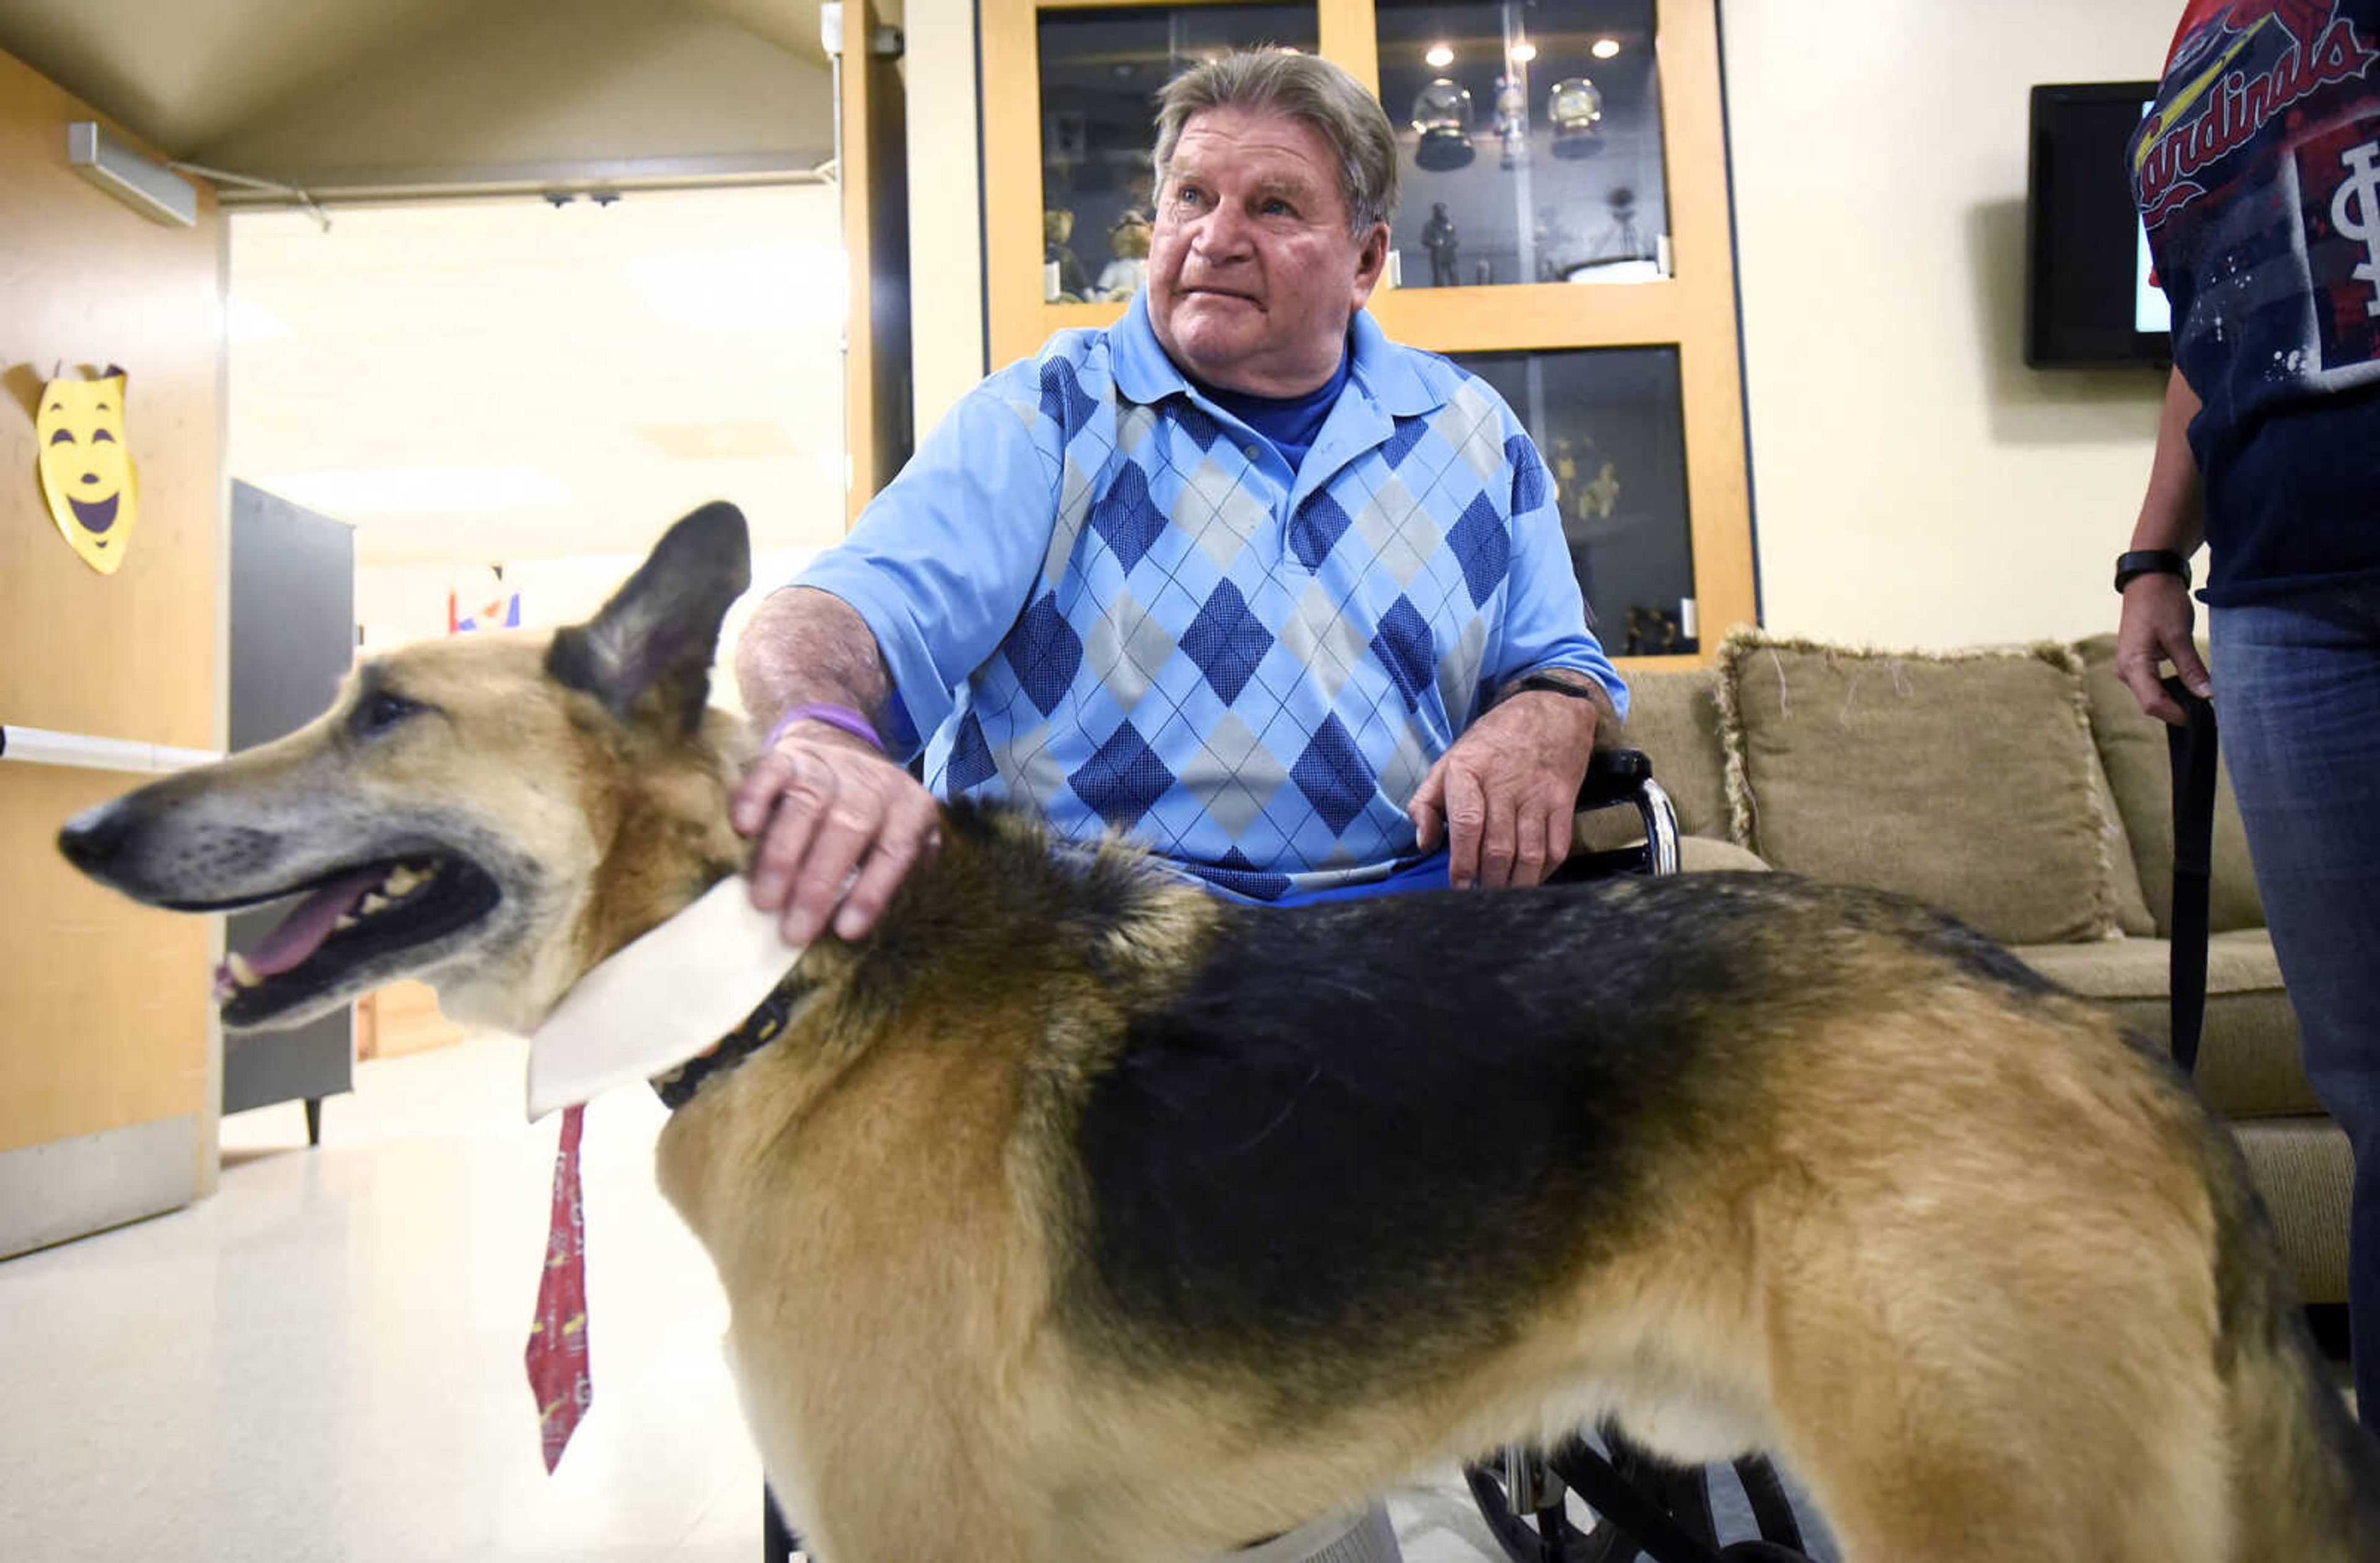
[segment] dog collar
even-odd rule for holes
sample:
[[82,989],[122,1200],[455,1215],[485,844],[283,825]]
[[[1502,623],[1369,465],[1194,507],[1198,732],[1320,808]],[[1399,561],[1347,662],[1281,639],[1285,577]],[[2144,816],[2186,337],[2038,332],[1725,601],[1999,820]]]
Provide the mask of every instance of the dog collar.
[[771,993],[740,1025],[711,1048],[668,1073],[650,1081],[664,1106],[673,1112],[686,1104],[712,1075],[728,1071],[779,1035],[796,1002],[816,986],[796,969],[787,974]]
[[[656,1080],[669,1102],[674,1080],[687,1097],[712,1072],[738,1060],[776,1033],[804,986],[795,974],[802,951],[783,941],[778,915],[753,907],[747,879],[731,875],[676,915],[597,965],[575,985],[531,1036],[527,1084],[527,1112],[531,1121],[637,1080]],[[689,1065],[716,1051],[698,1071]]]

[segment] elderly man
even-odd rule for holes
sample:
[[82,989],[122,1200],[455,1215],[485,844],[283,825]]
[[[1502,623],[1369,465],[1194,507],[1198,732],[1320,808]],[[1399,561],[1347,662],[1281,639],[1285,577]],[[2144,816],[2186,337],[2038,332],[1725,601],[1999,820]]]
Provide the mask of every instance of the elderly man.
[[[734,800],[735,828],[758,839],[752,892],[793,942],[866,932],[909,868],[937,847],[935,795],[1015,799],[1074,839],[1122,829],[1218,891],[1272,903],[1416,887],[1531,885],[1560,865],[1597,728],[1624,710],[1625,688],[1585,625],[1545,466],[1510,410],[1485,383],[1437,357],[1390,344],[1363,309],[1385,266],[1397,189],[1393,133],[1379,103],[1338,67],[1305,55],[1269,50],[1229,55],[1177,78],[1160,96],[1157,205],[1146,286],[1112,328],[1065,332],[964,397],[846,539],[762,605],[735,651],[747,708],[771,733]],[[923,786],[900,763],[923,746]]]

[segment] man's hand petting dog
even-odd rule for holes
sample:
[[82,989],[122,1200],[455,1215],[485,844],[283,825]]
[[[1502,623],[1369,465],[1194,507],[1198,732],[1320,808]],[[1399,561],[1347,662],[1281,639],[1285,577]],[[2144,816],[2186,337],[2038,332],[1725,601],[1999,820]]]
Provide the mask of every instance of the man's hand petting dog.
[[941,845],[936,800],[915,778],[858,738],[821,722],[798,723],[756,760],[733,794],[730,819],[737,833],[757,841],[750,870],[753,904],[766,912],[783,909],[782,932],[789,946],[807,946],[830,924],[843,939],[858,939],[871,928],[907,872],[933,856]]

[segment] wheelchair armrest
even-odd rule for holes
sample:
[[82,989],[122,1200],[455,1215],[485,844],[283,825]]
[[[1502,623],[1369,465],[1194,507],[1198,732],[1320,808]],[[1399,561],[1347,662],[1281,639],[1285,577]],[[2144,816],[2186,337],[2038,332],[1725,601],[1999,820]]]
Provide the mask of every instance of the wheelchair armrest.
[[1639,750],[1597,748],[1591,754],[1589,766],[1579,793],[1575,813],[1637,802],[1643,789],[1652,777],[1650,757]]
[[1592,753],[1573,812],[1582,813],[1624,805],[1634,806],[1645,829],[1643,844],[1616,852],[1574,854],[1562,871],[1573,877],[1590,877],[1607,870],[1627,870],[1663,875],[1678,873],[1682,866],[1674,806],[1654,777],[1649,757],[1633,749],[1600,749]]

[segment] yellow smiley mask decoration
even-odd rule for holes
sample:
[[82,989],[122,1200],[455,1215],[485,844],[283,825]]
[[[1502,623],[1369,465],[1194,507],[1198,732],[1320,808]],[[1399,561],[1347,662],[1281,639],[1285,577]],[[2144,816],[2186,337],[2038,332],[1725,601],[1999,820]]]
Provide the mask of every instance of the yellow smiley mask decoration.
[[68,544],[95,570],[111,576],[120,567],[139,508],[138,477],[125,440],[124,405],[127,376],[113,368],[107,377],[96,380],[54,379],[43,387],[36,423],[42,486],[51,513]]

